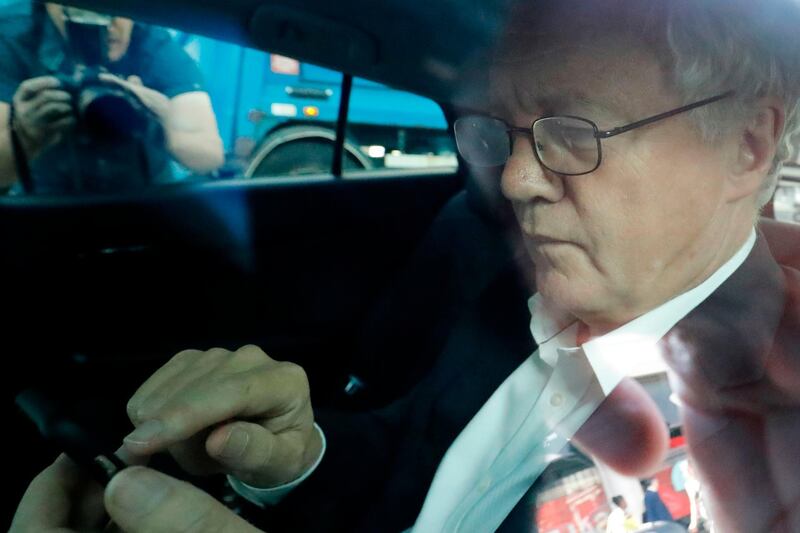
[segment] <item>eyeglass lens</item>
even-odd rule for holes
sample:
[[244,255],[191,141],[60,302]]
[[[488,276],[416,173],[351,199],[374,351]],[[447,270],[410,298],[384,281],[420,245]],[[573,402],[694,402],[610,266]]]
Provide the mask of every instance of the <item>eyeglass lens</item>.
[[[536,121],[533,126],[533,136],[536,141],[535,149],[540,162],[552,171],[567,174],[577,174],[589,172],[595,169],[599,161],[599,145],[593,124],[583,119],[568,117],[547,117]],[[483,116],[469,116],[458,119],[455,124],[455,133],[458,149],[464,159],[472,165],[485,167],[502,165],[506,162],[511,151],[511,141],[507,126],[502,120]]]

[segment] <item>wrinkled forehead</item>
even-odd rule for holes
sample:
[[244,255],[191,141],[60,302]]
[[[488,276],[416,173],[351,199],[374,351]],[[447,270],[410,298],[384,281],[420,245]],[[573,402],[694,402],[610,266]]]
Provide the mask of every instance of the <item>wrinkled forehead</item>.
[[543,49],[551,47],[583,44],[589,45],[607,36],[626,36],[640,41],[647,46],[654,47],[658,40],[657,34],[666,29],[667,9],[665,0],[605,0],[601,1],[583,0],[520,0],[514,4],[508,15],[494,55],[497,62],[523,60]]
[[577,114],[592,119],[634,117],[649,110],[648,102],[652,100],[656,107],[653,111],[660,112],[655,95],[669,98],[670,89],[665,82],[664,73],[650,54],[632,47],[628,42],[608,39],[591,47],[579,45],[564,45],[530,54],[522,59],[495,64],[489,71],[488,102],[491,113],[506,118],[516,115],[536,115],[556,113]]
[[[633,77],[641,83],[664,83],[663,70],[655,45],[642,30],[643,24],[653,25],[653,14],[649,10],[645,13],[621,11],[629,2],[613,0],[606,2],[577,2],[567,0],[559,3],[525,3],[509,17],[509,22],[493,55],[489,73],[489,101],[493,110],[503,107],[511,100],[523,105],[543,101],[568,100],[591,104],[600,102],[612,105],[628,103],[627,84]],[[639,5],[649,4],[648,0],[640,0]],[[616,17],[608,18],[616,12]]]

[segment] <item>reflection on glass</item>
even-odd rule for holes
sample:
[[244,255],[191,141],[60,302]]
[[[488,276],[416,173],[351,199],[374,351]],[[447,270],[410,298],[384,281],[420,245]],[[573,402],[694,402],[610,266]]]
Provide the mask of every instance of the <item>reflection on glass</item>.
[[553,460],[526,497],[529,511],[527,530],[545,533],[581,532],[621,533],[643,530],[655,523],[668,522],[663,531],[710,531],[711,524],[703,502],[700,484],[689,462],[685,440],[681,433],[679,413],[667,379],[665,366],[659,371],[652,368],[640,371],[633,369],[627,375],[636,379],[654,400],[671,432],[668,454],[650,478],[643,479],[622,475],[600,461],[586,455],[572,445],[565,447]]
[[800,223],[800,167],[796,166],[785,166],[782,171],[784,178],[780,182],[775,194],[773,201],[773,206],[775,219],[785,222],[789,222]]
[[13,193],[55,194],[106,193],[133,190],[152,184],[174,181],[182,174],[174,169],[181,167],[196,175],[209,175],[222,166],[223,149],[209,95],[205,91],[199,67],[167,30],[116,17],[49,3],[22,2],[3,3],[0,18],[3,38],[0,42],[0,107],[4,140],[0,149],[0,185],[11,188]]
[[391,174],[439,169],[452,170],[458,166],[454,143],[450,134],[446,120],[439,105],[426,98],[398,90],[360,78],[354,78],[347,132],[347,141],[361,157],[361,163],[345,170],[345,176],[355,178],[364,173],[359,171],[372,169],[371,175],[375,175],[375,170]]
[[[72,7],[21,0],[0,2],[0,129],[0,189],[16,194],[76,194],[132,191],[146,186],[196,178],[257,177],[282,177],[330,175],[332,168],[343,74],[282,56],[245,48],[225,42]],[[342,163],[344,176],[358,177],[358,171],[386,169],[394,173],[443,168],[453,170],[458,164],[442,109],[432,101],[365,80],[354,79]]]
[[551,483],[538,494],[536,500],[536,514],[535,521],[539,531],[568,531],[571,525],[578,531],[595,531],[600,530],[609,513],[609,509],[601,478],[597,469],[592,467],[587,467],[576,472],[566,475]]

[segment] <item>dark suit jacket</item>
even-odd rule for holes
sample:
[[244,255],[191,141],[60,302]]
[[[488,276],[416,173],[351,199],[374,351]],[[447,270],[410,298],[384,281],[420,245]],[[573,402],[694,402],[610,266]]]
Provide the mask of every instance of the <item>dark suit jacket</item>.
[[[316,472],[272,511],[262,525],[270,531],[328,531],[399,532],[414,524],[439,462],[455,438],[508,375],[535,349],[529,330],[529,316],[526,303],[529,292],[513,273],[506,272],[491,285],[473,308],[465,310],[434,368],[412,392],[383,410],[365,413],[319,412],[317,418],[328,439],[327,454]],[[800,361],[796,353],[800,346],[800,273],[777,266],[761,236],[746,262],[710,297],[672,329],[704,354],[704,363],[717,366],[722,355],[731,374],[719,376],[719,387],[751,381],[758,371],[749,360],[765,361],[777,346],[792,346],[794,361]]]

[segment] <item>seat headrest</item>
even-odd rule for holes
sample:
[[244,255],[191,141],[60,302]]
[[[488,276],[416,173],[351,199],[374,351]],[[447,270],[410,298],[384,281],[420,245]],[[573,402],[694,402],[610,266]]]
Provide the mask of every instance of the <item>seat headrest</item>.
[[762,217],[759,224],[761,230],[766,238],[769,247],[775,259],[780,265],[794,268],[800,270],[800,225],[775,220]]

